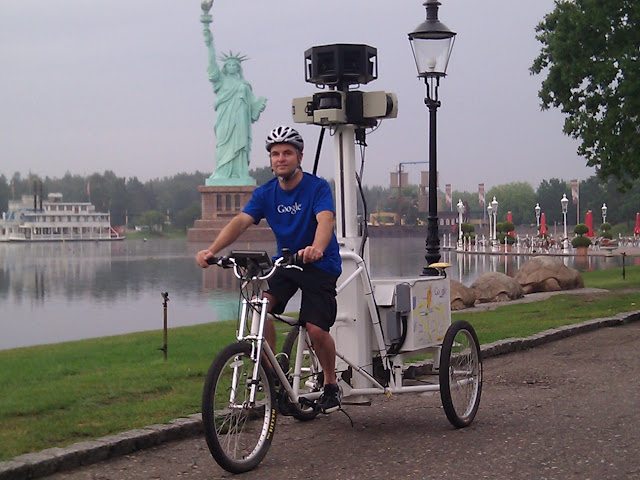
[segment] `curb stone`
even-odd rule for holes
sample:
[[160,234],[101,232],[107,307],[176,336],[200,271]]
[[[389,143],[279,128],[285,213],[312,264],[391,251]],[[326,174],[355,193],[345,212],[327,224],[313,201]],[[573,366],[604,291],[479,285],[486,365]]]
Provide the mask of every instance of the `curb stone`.
[[[39,452],[23,454],[10,461],[0,462],[0,480],[24,480],[42,477],[63,471],[121,456],[167,442],[186,438],[201,434],[203,430],[201,414],[194,414],[184,418],[175,419],[166,424],[158,424],[113,435],[106,436],[92,441],[79,442],[63,448],[56,447],[43,450]],[[487,358],[524,350],[574,335],[591,331],[601,328],[616,326],[640,320],[640,310],[605,318],[590,320],[576,324],[550,329],[528,337],[504,339],[481,346],[482,357]],[[422,364],[416,363],[408,367],[408,379],[432,372],[432,367],[429,363]]]
[[175,419],[167,424],[158,424],[113,435],[106,436],[92,441],[79,442],[63,448],[54,447],[35,453],[29,453],[15,457],[12,461],[0,462],[0,480],[20,480],[33,479],[53,474],[59,471],[70,470],[81,466],[95,463],[158,445],[170,441],[177,440],[194,436],[202,432],[202,425],[201,414],[193,414],[188,417]]

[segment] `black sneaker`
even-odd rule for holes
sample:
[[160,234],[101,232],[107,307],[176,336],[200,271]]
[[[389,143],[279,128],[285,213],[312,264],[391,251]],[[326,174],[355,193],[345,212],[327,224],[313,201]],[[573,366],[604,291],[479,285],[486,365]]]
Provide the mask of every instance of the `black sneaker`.
[[341,396],[339,388],[337,384],[328,384],[324,386],[324,391],[318,400],[318,407],[321,412],[326,414],[331,413],[340,409],[341,407]]

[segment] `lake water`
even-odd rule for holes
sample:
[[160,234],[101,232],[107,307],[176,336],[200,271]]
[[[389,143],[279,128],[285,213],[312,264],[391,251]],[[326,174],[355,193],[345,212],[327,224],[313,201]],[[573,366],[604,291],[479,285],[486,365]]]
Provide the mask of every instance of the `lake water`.
[[[168,315],[169,328],[238,318],[237,282],[231,270],[223,270],[215,267],[203,270],[195,265],[194,254],[207,245],[190,243],[183,239],[133,240],[118,242],[95,242],[18,244],[0,243],[0,349],[52,343],[140,331],[163,329],[163,292],[169,292]],[[370,244],[372,277],[414,276],[420,273],[424,264],[424,238],[372,238]],[[442,260],[454,264],[449,271],[451,277],[469,286],[483,272],[497,271],[513,275],[528,257],[497,255],[473,255],[444,251]],[[591,257],[586,258],[564,257],[565,263],[579,270],[610,268],[622,265],[619,258]],[[272,253],[276,247],[270,243],[238,244],[234,247],[262,249]],[[294,297],[292,307],[299,301]]]

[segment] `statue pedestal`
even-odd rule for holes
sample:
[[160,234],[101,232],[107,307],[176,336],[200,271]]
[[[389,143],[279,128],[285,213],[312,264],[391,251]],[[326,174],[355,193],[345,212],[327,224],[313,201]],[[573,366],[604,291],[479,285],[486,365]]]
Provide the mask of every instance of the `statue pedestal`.
[[[186,239],[190,242],[212,243],[225,225],[235,216],[240,213],[251,197],[256,186],[199,186],[197,190],[201,193],[202,205],[202,219],[195,221],[194,227],[188,230]],[[239,241],[275,241],[275,237],[266,221],[261,221],[259,225],[252,225],[240,236]]]

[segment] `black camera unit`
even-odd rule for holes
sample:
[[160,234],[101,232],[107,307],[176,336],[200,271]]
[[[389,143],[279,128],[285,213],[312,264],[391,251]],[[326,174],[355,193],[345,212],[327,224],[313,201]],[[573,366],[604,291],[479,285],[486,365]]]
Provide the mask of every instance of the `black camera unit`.
[[366,127],[375,126],[378,118],[395,118],[397,114],[397,98],[395,94],[380,91],[376,92],[349,91],[350,85],[364,85],[378,78],[377,48],[361,44],[334,44],[312,47],[305,52],[305,80],[319,87],[328,87],[329,90],[315,93],[312,97],[294,98],[292,108],[294,122],[324,125],[351,124]]
[[343,91],[348,90],[349,85],[360,84],[366,84],[373,80],[377,79],[377,49],[364,44],[335,44],[331,45],[317,46],[308,49],[305,53],[305,80],[318,86],[330,86]]

